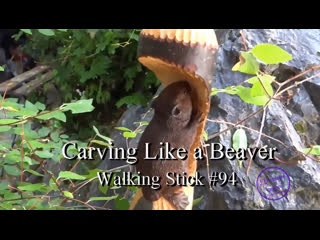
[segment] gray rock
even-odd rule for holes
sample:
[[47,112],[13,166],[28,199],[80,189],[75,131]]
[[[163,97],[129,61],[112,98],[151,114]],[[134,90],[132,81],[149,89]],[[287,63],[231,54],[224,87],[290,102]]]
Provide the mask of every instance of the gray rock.
[[[210,162],[211,171],[222,171],[227,173],[236,172],[240,183],[235,187],[228,184],[222,188],[215,188],[215,194],[208,194],[208,189],[197,189],[196,196],[204,195],[203,204],[197,207],[203,209],[219,209],[221,205],[225,209],[320,209],[319,193],[320,187],[319,176],[320,164],[309,159],[296,166],[288,166],[274,161],[255,159],[250,168],[249,176],[246,176],[247,161],[240,169],[236,161],[223,160]],[[293,158],[297,155],[292,149],[300,149],[315,144],[319,144],[320,129],[319,122],[319,95],[315,94],[319,79],[315,79],[311,82],[302,85],[299,92],[288,106],[284,106],[278,101],[273,102],[266,114],[266,121],[263,132],[268,135],[278,139],[288,146],[287,150],[278,143],[263,137],[261,145],[267,145],[271,147],[276,147],[280,150],[278,157],[285,160]],[[292,75],[301,72],[309,65],[320,64],[320,58],[318,54],[320,50],[320,44],[316,37],[320,35],[320,30],[242,30],[248,42],[249,49],[260,43],[271,43],[279,46],[292,54],[293,60],[278,67],[274,74],[279,78]],[[225,41],[221,45],[217,60],[217,70],[213,87],[222,88],[232,85],[236,85],[249,78],[247,75],[231,71],[232,66],[238,61],[239,51],[243,50],[238,30],[231,30],[226,35]],[[285,170],[291,178],[291,187],[287,196],[279,200],[273,201],[264,199],[257,190],[256,181],[259,174],[262,170],[271,166],[278,166]],[[218,119],[234,123],[244,118],[259,108],[245,103],[236,96],[225,94],[219,94],[212,99],[212,107],[208,119]],[[262,114],[258,114],[244,125],[259,131]],[[215,139],[228,147],[232,147],[232,134],[228,132]],[[228,126],[219,125],[209,122],[206,127],[208,134],[216,133],[218,128],[223,129]],[[257,134],[246,130],[250,147],[254,146],[258,136]],[[294,125],[300,122],[304,122],[308,130],[303,134],[297,132]],[[267,176],[271,178],[272,174]],[[310,87],[306,87],[309,83]]]

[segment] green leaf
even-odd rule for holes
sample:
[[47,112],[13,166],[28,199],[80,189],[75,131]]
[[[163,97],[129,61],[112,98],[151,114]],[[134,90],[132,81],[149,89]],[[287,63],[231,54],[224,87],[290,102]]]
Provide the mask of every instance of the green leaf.
[[12,111],[8,112],[8,115],[11,116],[15,117],[16,116],[20,116],[27,117],[36,115],[38,111],[36,108],[36,110],[24,108],[19,109],[21,110],[16,111]]
[[211,96],[215,96],[218,93],[226,93],[232,95],[233,95],[237,94],[238,90],[236,86],[229,86],[224,89],[220,89],[214,88],[211,89]]
[[[139,122],[134,122],[134,124],[144,126],[146,126],[150,123],[146,121],[141,121]],[[131,130],[130,129],[130,131],[131,131]]]
[[125,138],[135,138],[137,134],[134,132],[124,132],[123,135]]
[[7,181],[9,180],[1,180],[0,185],[0,190],[4,190],[8,189],[9,182]]
[[71,192],[67,191],[63,191],[64,195],[65,196],[69,198],[74,198],[73,194]]
[[4,169],[7,174],[14,176],[20,176],[20,171],[16,166],[8,165],[4,165]]
[[[244,102],[252,104],[259,106],[263,106],[270,100],[269,95],[266,93],[265,88],[270,95],[271,96],[273,96],[273,91],[271,83],[273,82],[274,78],[273,76],[267,75],[258,75],[258,77],[254,77],[247,80],[249,83],[253,84],[252,88],[249,88],[241,86],[237,86],[232,89],[236,91],[235,92]],[[259,76],[262,83],[263,83],[264,87],[261,84],[258,78]]]
[[134,94],[127,96],[126,96],[122,98],[116,103],[116,107],[119,108],[123,105],[125,104],[127,105],[131,104],[136,105],[143,105],[143,106],[147,104],[147,100],[145,96],[141,93],[134,93]]
[[61,111],[56,111],[49,113],[49,111],[44,111],[39,114],[48,113],[37,117],[36,117],[37,119],[46,120],[54,118],[61,121],[66,122],[66,115]]
[[30,166],[35,165],[39,165],[40,163],[35,160],[30,158],[27,156],[24,157],[24,162],[25,162]]
[[[274,77],[270,75],[259,75],[256,77],[251,78],[248,80],[247,81],[253,85],[251,89],[251,93],[250,93],[252,97],[263,96],[270,97],[268,96],[273,96],[273,90],[272,85],[271,85],[275,78],[276,77]],[[260,81],[259,79],[260,77]],[[261,85],[263,84],[263,86]],[[261,83],[262,81],[262,84]]]
[[97,177],[97,173],[100,172],[104,171],[103,170],[97,169],[93,169],[88,171],[90,172],[86,175],[82,175],[86,177],[86,179],[91,179],[95,177]]
[[8,192],[4,194],[4,198],[7,200],[9,200],[19,198],[21,197],[19,193],[15,192],[14,193],[10,192]]
[[9,161],[5,161],[8,163],[12,163],[21,162],[21,156],[20,152],[16,149],[11,150],[9,153],[6,154],[5,159]]
[[93,125],[94,132],[95,130],[96,135],[105,140],[110,144],[112,144],[110,143],[114,140],[101,134],[100,133],[96,127],[94,126]]
[[[245,131],[242,129],[237,129],[234,134],[233,137],[233,147],[237,152],[240,149],[247,149],[247,137]],[[239,167],[242,168],[242,161],[238,160]]]
[[13,206],[12,207],[12,202],[4,202],[0,204],[0,210],[12,210]]
[[73,114],[80,113],[90,112],[94,110],[94,106],[93,108],[92,103],[93,99],[90,99],[86,100],[80,100],[72,103],[64,104],[63,110],[64,109],[66,111],[71,110]]
[[130,206],[130,204],[128,200],[126,199],[122,199],[119,198],[115,199],[115,205],[117,210],[128,210]]
[[43,151],[36,151],[35,154],[41,158],[49,158],[53,157],[53,154],[48,151],[49,150],[45,150]]
[[[49,181],[49,186],[52,190],[53,188],[53,191],[59,191],[59,189],[57,185],[53,179],[51,178]],[[53,178],[56,180],[54,177]]]
[[[16,99],[12,99],[6,98],[5,101],[4,101],[2,106],[9,110],[10,111],[14,111],[19,109],[22,108],[22,105],[17,103],[17,102],[13,100],[17,100]],[[1,101],[1,97],[0,99]]]
[[103,187],[101,184],[98,184],[98,189],[105,195],[106,195],[109,188],[109,187],[106,183]]
[[43,177],[44,175],[37,172],[29,168],[30,169],[26,169],[23,171],[28,172],[36,176],[38,176]]
[[32,35],[31,29],[20,29],[22,32]]
[[121,131],[126,131],[131,132],[133,131],[125,127],[116,127],[114,128]]
[[241,86],[237,86],[236,88],[237,90],[237,94],[243,101],[247,103],[252,104],[259,106],[263,106],[269,101],[269,97],[267,95],[261,96],[257,96],[255,97],[251,96],[251,88],[249,88]]
[[242,149],[246,149],[247,147],[247,137],[245,131],[242,129],[237,129],[234,134],[233,137],[233,147],[237,152],[240,148]]
[[0,132],[6,132],[10,130],[12,128],[9,126],[0,126]]
[[3,125],[7,124],[11,124],[18,121],[19,120],[13,119],[0,119],[0,124],[4,124]]
[[88,203],[92,201],[108,201],[116,199],[118,196],[119,195],[114,195],[116,196],[104,197],[92,197],[88,200],[87,204]]
[[58,179],[61,178],[69,179],[74,180],[84,180],[87,178],[84,176],[82,176],[76,173],[68,171],[61,171],[59,174]]
[[94,143],[104,146],[108,147],[112,147],[113,146],[105,142],[97,140],[93,140],[90,142]]
[[11,145],[9,143],[3,142],[1,143],[0,141],[0,150],[2,151],[6,151],[11,148]]
[[203,196],[202,196],[198,198],[193,200],[193,206],[195,206],[199,204],[203,198]]
[[55,35],[54,31],[50,29],[38,29],[38,31],[42,34],[47,36],[51,36]]
[[211,92],[210,96],[214,96],[217,95],[218,92],[219,94],[220,90],[216,88],[212,88],[211,91]]
[[42,138],[48,136],[49,132],[50,134],[50,129],[47,127],[42,127],[42,128],[38,130],[39,137]]
[[51,143],[47,143],[47,144],[39,142],[40,141],[33,140],[31,141],[29,141],[29,143],[34,150],[38,148],[55,148],[56,146],[55,144]]
[[39,102],[36,102],[35,105],[38,109],[42,111],[45,110],[45,105]]
[[56,132],[52,132],[50,135],[51,139],[55,142],[59,142],[60,138],[59,137],[59,133],[55,131]]
[[2,66],[0,66],[0,71],[4,71],[4,67]]
[[316,145],[311,148],[306,148],[301,151],[306,154],[310,154],[318,156],[320,156],[320,145]]
[[36,183],[38,184],[30,184],[22,186],[19,186],[18,189],[25,191],[45,191],[47,188],[45,184],[41,183]]
[[241,66],[241,62],[240,61],[238,62],[233,66],[232,71],[239,71],[239,70]]
[[[238,71],[244,73],[248,74],[252,74],[254,75],[258,72],[259,68],[259,64],[255,57],[252,53],[248,52],[241,52],[240,55],[240,66],[236,68],[234,65],[233,69],[238,69]],[[237,62],[236,66],[238,64]]]
[[[27,124],[29,123],[25,124],[24,129],[24,134],[27,139],[30,140],[39,138],[39,136],[36,131],[32,130],[31,129],[31,124]],[[15,134],[20,135],[21,135],[22,131],[22,128],[20,127],[15,127],[17,128],[13,128]]]
[[277,46],[272,44],[264,43],[265,44],[260,44],[254,47],[250,52],[251,52],[260,60],[268,64],[276,64],[286,62],[292,60],[292,56],[289,53]]
[[206,140],[204,141],[208,141],[208,135],[206,131],[203,131],[203,138]]
[[67,32],[68,29],[55,29],[62,32]]
[[38,111],[39,110],[38,107],[27,100],[26,100],[25,104],[25,108],[32,112],[34,112],[36,114]]
[[37,203],[37,205],[32,209],[39,210],[44,210],[43,204],[45,200],[43,199],[44,200],[40,200],[36,198],[31,198],[33,199],[29,199],[25,205],[24,207],[27,209],[31,208],[33,206]]

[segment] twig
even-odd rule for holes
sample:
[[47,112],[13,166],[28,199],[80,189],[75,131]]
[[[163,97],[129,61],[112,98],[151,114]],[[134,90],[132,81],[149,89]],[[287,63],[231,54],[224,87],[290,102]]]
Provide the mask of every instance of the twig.
[[262,80],[261,80],[259,75],[257,75],[257,77],[260,82],[260,83],[262,86],[265,92],[269,97],[271,100],[273,98],[266,89]]
[[282,95],[282,93],[283,93],[289,90],[290,89],[298,86],[305,82],[310,80],[320,75],[320,73],[316,74],[311,77],[305,79],[297,83],[294,83],[293,85],[286,88],[282,90],[278,93],[277,93],[276,97]]
[[262,119],[261,125],[260,128],[259,135],[257,140],[256,147],[258,147],[261,139],[262,131],[264,126],[266,113],[267,108],[268,107],[264,108]]
[[[260,129],[257,141],[255,147],[257,148],[259,146],[260,142],[263,129],[265,121],[265,117],[267,108],[268,107],[264,108],[263,113]],[[248,176],[252,162],[252,159],[250,155],[247,169],[246,174]]]
[[[12,186],[8,185],[9,188],[12,189],[13,189],[21,193],[21,198],[19,200],[21,199],[22,200],[27,198],[23,197],[23,194],[30,196],[30,198],[38,198],[39,200],[37,201],[37,205],[45,196],[40,197],[40,198],[36,196],[34,196],[28,193],[24,192],[21,190]],[[35,203],[34,205],[36,205]]]
[[[1,201],[0,202],[0,203],[12,201],[26,200],[29,199],[37,199],[43,197],[41,196],[42,197],[38,196],[31,196],[27,197],[21,197],[23,198],[19,197],[21,198],[9,199],[5,199]],[[24,193],[25,195],[25,192]]]
[[[31,157],[36,160],[36,161],[40,163],[40,166],[41,168],[53,181],[57,187],[60,193],[64,196],[63,189],[62,191],[61,187],[57,181],[53,176],[43,165],[44,161],[38,157],[35,153],[35,151],[32,147],[28,140],[28,139],[23,136],[22,136],[25,141],[28,145],[32,152],[32,153]],[[37,205],[40,201],[38,201],[36,205],[35,203],[31,208],[31,209]],[[52,190],[48,191],[51,192],[51,191]]]
[[[250,114],[249,116],[239,121],[232,127],[227,128],[219,132],[212,135],[210,135],[210,139],[214,138],[220,135],[225,132],[230,130],[244,122],[250,119],[255,115],[259,113],[264,110],[265,107],[263,107],[261,108],[255,112]],[[266,103],[268,104],[270,100]]]
[[[201,138],[201,146],[203,150],[205,158],[206,158],[206,167],[208,180],[209,182],[210,176],[210,168],[208,156],[207,149],[204,144],[203,140]],[[209,189],[212,191],[214,191],[213,187],[209,185]]]
[[[70,172],[72,172],[80,162],[82,160],[78,159],[78,161],[74,164],[70,170]],[[91,147],[93,139],[94,141],[97,135],[95,135],[91,141],[90,139],[90,142],[87,147],[89,147],[87,148]],[[66,202],[66,198],[64,198],[59,204],[59,206],[61,206]],[[68,190],[71,191],[72,191],[71,188],[73,186],[69,186]],[[60,183],[60,180],[59,181]]]
[[246,40],[242,31],[241,29],[240,34],[242,41],[243,46],[245,51],[248,51],[248,49],[247,45]]
[[[70,170],[70,172],[72,172],[80,162],[82,160],[78,159],[78,161],[74,164]],[[88,146],[86,147],[89,148],[90,148],[92,144],[92,141],[95,140],[97,135],[95,135],[91,141],[90,139],[90,142]]]
[[22,124],[21,129],[21,138],[22,136],[21,147],[20,152],[21,156],[21,160],[20,175],[20,182],[23,183],[23,179],[24,165],[24,156],[25,156],[23,148],[24,142],[24,124]]
[[92,210],[96,210],[96,208],[89,204],[80,200],[73,198],[65,197],[68,199],[66,200],[71,200],[77,202],[78,202],[92,209]]
[[47,195],[53,191],[53,188],[51,189],[44,195],[36,202],[27,210],[33,210],[39,203],[41,201],[46,197],[49,196]]
[[[235,127],[237,125],[235,124],[230,122],[219,120],[215,120],[207,119],[207,121],[218,123],[224,124],[231,125]],[[285,147],[286,148],[290,148],[281,141],[277,139],[263,133],[262,132],[262,136],[263,136],[270,139],[275,141],[279,143]],[[238,127],[244,128],[249,130],[251,131],[259,134],[259,131],[251,128],[247,127],[244,125],[239,124]],[[208,140],[212,139],[211,135],[210,137],[209,135]]]
[[0,126],[6,126],[15,125],[23,122],[26,121],[32,120],[40,116],[41,116],[52,113],[57,111],[61,111],[61,110],[59,107],[58,109],[54,109],[54,110],[43,113],[38,114],[34,116],[30,116],[17,121],[12,123],[2,124],[0,124]]
[[309,69],[290,78],[285,81],[279,84],[282,86],[286,85],[287,83],[300,77],[310,72],[311,72],[315,71],[320,70],[320,65],[319,65],[312,67]]
[[4,92],[4,94],[1,100],[0,105],[0,110],[2,107],[3,103],[5,99],[8,88],[8,84],[7,83],[6,88]]

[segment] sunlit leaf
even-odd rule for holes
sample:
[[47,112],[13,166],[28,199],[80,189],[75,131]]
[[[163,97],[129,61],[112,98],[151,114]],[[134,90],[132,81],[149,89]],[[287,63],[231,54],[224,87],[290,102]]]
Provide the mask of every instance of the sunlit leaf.
[[108,201],[116,199],[118,196],[119,195],[114,195],[116,196],[104,197],[92,197],[88,200],[87,204],[88,203],[92,201]]
[[292,56],[289,53],[277,46],[272,44],[264,43],[265,44],[260,44],[255,46],[250,52],[251,52],[260,60],[268,64],[276,64],[286,62],[292,60]]
[[50,29],[38,29],[38,31],[42,34],[47,36],[51,36],[55,35],[54,31]]
[[93,99],[89,99],[87,100],[80,100],[72,103],[64,104],[64,108],[63,106],[64,111],[66,111],[71,110],[71,111],[73,114],[80,113],[90,112],[94,110],[94,108],[92,104]]
[[316,145],[311,148],[306,148],[301,151],[306,154],[310,154],[318,156],[320,156],[320,145]]
[[63,191],[64,195],[65,196],[69,198],[74,198],[72,193],[68,191]]
[[31,29],[20,29],[22,32],[32,35]]
[[62,178],[74,180],[84,180],[87,178],[84,176],[82,176],[76,173],[68,171],[61,171],[59,174],[58,179]]

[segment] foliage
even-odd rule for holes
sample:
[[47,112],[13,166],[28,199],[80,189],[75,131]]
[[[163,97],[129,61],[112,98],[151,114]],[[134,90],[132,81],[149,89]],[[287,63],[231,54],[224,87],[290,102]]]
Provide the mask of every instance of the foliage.
[[235,86],[230,86],[224,89],[217,89],[213,88],[211,92],[211,97],[221,92],[226,93],[233,95],[238,95],[243,101],[247,103],[252,104],[259,106],[263,106],[267,104],[272,102],[271,99],[274,95],[272,85],[276,77],[263,73],[260,69],[260,64],[276,64],[286,62],[292,59],[291,55],[279,47],[275,45],[269,44],[259,44],[254,47],[251,51],[244,52],[240,52],[239,62],[234,65],[231,71],[238,71],[245,74],[256,75],[245,81],[253,86],[249,87],[245,87],[241,85]]
[[[107,188],[98,188],[107,196],[96,198],[91,198],[85,201],[76,198],[78,190],[89,182],[93,181],[97,182],[97,172],[102,171],[95,168],[87,171],[87,174],[73,172],[75,165],[69,170],[57,172],[57,176],[46,167],[45,162],[61,163],[64,159],[61,150],[64,144],[71,141],[71,137],[66,134],[60,123],[67,121],[65,113],[79,114],[91,112],[94,110],[92,99],[83,99],[69,103],[62,104],[60,107],[52,110],[47,110],[44,104],[39,102],[33,103],[27,100],[24,104],[18,103],[18,99],[10,98],[3,99],[0,95],[0,110],[5,112],[4,118],[0,119],[0,127],[1,137],[18,135],[11,144],[8,140],[0,142],[0,176],[2,175],[0,182],[0,209],[35,209],[39,210],[48,209],[73,209],[80,208],[85,209],[92,208],[89,203],[92,201],[105,201],[109,202],[114,201],[115,206],[119,209],[127,209],[129,204],[129,200],[115,193],[116,189],[113,184]],[[94,127],[97,136],[104,141],[99,141],[110,146],[111,139],[99,133],[98,129]],[[77,140],[72,140],[80,147],[87,147],[88,143]],[[73,205],[66,207],[64,203],[67,200],[72,201],[80,206]],[[46,174],[50,179],[48,184],[43,183],[42,179]],[[38,182],[29,180],[32,175],[41,178]],[[77,154],[79,149],[72,148],[67,150]],[[82,187],[74,188],[75,184]],[[49,199],[48,194],[53,194]]]
[[310,147],[312,148],[307,148],[303,149],[303,153],[308,154],[317,155],[315,156],[320,156],[320,145],[316,145],[314,146]]
[[[236,152],[237,151],[240,149],[247,149],[248,145],[247,142],[247,138],[246,134],[244,130],[240,128],[236,130],[233,136],[233,148]],[[242,168],[242,160],[241,162],[238,158],[237,160],[238,160],[239,167]]]
[[[55,82],[58,87],[64,102],[66,102],[83,97],[87,99],[93,99],[93,105],[97,108],[87,121],[91,122],[97,119],[97,114],[107,109],[114,118],[118,118],[119,108],[133,104],[146,105],[152,97],[152,92],[155,92],[160,83],[152,72],[143,67],[137,60],[137,51],[139,30],[133,29],[21,29],[20,33],[15,36],[17,40],[22,34],[26,34],[28,41],[23,47],[24,51],[35,58],[37,62],[40,62],[52,66],[56,73]],[[72,115],[69,120],[72,121]],[[81,129],[75,129],[76,132]]]
[[[244,51],[240,52],[239,61],[233,66],[232,71],[238,71],[245,74],[256,75],[246,80],[245,82],[253,86],[247,87],[241,85],[233,86],[229,86],[224,89],[220,89],[212,88],[211,97],[219,93],[226,93],[232,95],[238,95],[244,102],[259,106],[266,106],[272,103],[272,99],[274,98],[274,93],[272,83],[276,82],[274,76],[264,73],[260,68],[263,63],[263,65],[280,64],[292,60],[292,56],[288,52],[273,44],[264,43],[255,46],[249,51]],[[247,137],[245,132],[242,128],[235,131],[233,138],[233,147],[236,151],[240,148],[247,148]],[[315,155],[320,155],[320,146],[317,145],[310,148],[304,148],[301,153]],[[240,160],[238,165],[242,167]]]

